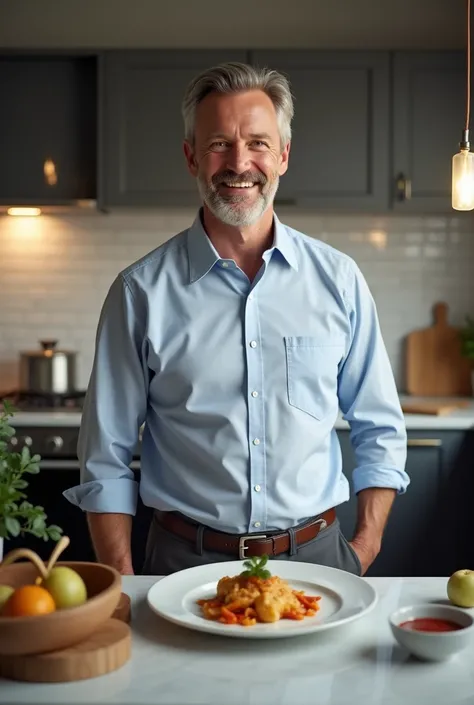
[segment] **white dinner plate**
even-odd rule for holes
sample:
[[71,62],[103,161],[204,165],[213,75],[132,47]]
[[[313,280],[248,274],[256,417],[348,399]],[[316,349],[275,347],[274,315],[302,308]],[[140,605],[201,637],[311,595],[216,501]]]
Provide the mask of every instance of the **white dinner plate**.
[[217,583],[222,577],[238,575],[244,569],[241,560],[206,565],[183,570],[160,579],[148,591],[147,600],[151,609],[161,617],[175,624],[194,630],[230,637],[263,639],[291,637],[330,630],[357,620],[368,614],[377,604],[377,594],[373,587],[363,579],[344,571],[329,567],[297,562],[270,560],[266,567],[275,575],[287,580],[292,588],[300,590],[311,596],[321,595],[320,608],[314,617],[305,617],[302,621],[283,620],[273,623],[259,623],[250,627],[224,624],[203,618],[197,599],[211,599],[215,594]]

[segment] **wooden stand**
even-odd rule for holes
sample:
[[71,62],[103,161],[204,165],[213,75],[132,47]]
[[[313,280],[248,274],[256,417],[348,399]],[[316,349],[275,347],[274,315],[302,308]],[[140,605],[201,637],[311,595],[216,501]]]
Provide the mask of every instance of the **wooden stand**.
[[66,682],[81,680],[101,676],[118,669],[129,660],[131,653],[131,630],[127,623],[130,619],[130,598],[122,593],[120,601],[112,618],[108,620],[94,633],[87,639],[69,648],[44,654],[23,656],[1,656],[0,661],[0,676],[13,680],[43,683]]

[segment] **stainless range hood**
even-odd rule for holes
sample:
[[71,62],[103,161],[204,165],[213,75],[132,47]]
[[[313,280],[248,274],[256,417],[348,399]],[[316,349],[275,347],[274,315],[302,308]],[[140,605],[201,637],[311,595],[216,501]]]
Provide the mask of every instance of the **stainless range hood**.
[[97,72],[97,58],[93,56],[78,56],[11,53],[0,55],[0,212],[5,212],[14,207],[38,207],[42,212],[95,210],[97,194],[97,131],[98,127]]

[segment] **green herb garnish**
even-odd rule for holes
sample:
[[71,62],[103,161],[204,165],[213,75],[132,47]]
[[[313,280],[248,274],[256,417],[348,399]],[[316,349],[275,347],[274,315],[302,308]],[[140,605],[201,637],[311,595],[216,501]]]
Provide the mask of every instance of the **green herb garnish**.
[[265,555],[261,557],[254,556],[244,562],[245,569],[241,574],[241,576],[246,577],[255,577],[263,579],[267,579],[271,577],[271,572],[265,568],[269,556]]

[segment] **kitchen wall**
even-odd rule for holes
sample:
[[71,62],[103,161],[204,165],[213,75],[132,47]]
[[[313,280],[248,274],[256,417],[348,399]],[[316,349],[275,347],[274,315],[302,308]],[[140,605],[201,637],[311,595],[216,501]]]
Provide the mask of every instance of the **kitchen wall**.
[[[0,391],[6,391],[18,384],[18,359],[20,350],[36,348],[38,339],[57,338],[61,347],[78,350],[78,386],[84,388],[87,384],[93,358],[95,333],[99,312],[109,285],[121,269],[189,225],[195,215],[194,211],[168,211],[139,213],[90,214],[82,216],[26,218],[0,218]],[[400,391],[404,391],[403,362],[403,339],[408,331],[430,324],[432,305],[439,300],[448,301],[452,323],[462,324],[467,313],[474,314],[474,218],[469,214],[440,217],[370,216],[353,215],[335,216],[279,211],[280,218],[290,225],[310,235],[321,239],[354,258],[366,276],[377,305],[382,329]]]

